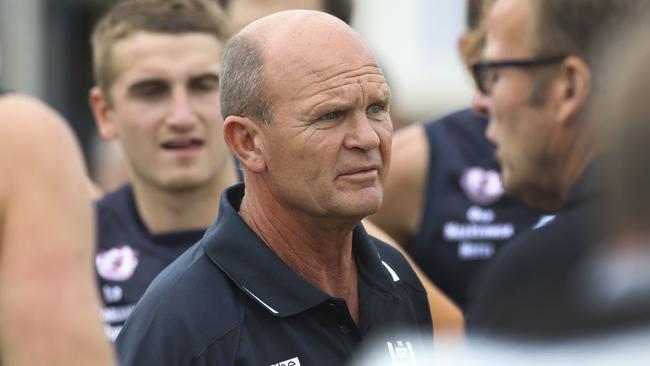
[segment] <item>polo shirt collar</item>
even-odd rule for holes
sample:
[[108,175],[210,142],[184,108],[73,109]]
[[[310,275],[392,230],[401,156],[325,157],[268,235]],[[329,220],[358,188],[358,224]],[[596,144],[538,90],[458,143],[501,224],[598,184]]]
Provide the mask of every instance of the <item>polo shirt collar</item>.
[[[330,299],[331,296],[317,288],[295,272],[276,255],[239,216],[238,212],[244,193],[244,184],[240,183],[227,189],[222,194],[218,221],[206,232],[203,243],[207,257],[225,273],[241,290],[264,307],[272,314],[279,317],[291,316],[316,306]],[[358,225],[353,232],[353,249],[359,273],[375,287],[393,287],[395,278],[386,265],[382,263],[379,253],[362,226]]]

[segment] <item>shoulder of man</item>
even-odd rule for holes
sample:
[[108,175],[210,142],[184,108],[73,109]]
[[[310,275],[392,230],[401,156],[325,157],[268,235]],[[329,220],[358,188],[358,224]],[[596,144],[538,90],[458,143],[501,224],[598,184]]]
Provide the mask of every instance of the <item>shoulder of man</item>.
[[208,259],[200,242],[182,255],[156,277],[134,309],[116,340],[116,345],[120,362],[123,366],[138,365],[190,365],[199,364],[207,349],[218,346],[222,351],[209,353],[221,355],[223,359],[210,361],[222,365],[232,365],[235,354],[241,324],[245,310],[238,299],[243,296],[241,292],[236,290],[223,272]]

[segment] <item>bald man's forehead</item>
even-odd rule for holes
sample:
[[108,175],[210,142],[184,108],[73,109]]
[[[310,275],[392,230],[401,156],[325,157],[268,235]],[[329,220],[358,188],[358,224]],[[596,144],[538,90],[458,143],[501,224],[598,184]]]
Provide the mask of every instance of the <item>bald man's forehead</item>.
[[348,25],[339,19],[329,14],[320,11],[306,10],[289,10],[274,13],[256,20],[251,23],[242,29],[240,33],[250,36],[263,41],[272,38],[293,37],[307,36],[311,35],[308,30],[322,27],[334,29],[339,28],[352,30]]

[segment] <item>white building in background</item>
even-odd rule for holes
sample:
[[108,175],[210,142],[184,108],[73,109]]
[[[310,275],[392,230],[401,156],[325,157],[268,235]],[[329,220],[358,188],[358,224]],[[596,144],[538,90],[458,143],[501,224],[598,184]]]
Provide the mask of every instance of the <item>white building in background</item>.
[[43,0],[0,0],[0,85],[42,98],[46,98],[45,75],[47,58],[43,51],[46,40],[43,25]]
[[469,105],[473,91],[471,79],[463,67],[458,49],[458,39],[465,26],[465,0],[356,0],[356,5],[353,24],[371,46],[387,74],[393,90],[394,102],[402,114],[412,120],[419,120],[442,114]]

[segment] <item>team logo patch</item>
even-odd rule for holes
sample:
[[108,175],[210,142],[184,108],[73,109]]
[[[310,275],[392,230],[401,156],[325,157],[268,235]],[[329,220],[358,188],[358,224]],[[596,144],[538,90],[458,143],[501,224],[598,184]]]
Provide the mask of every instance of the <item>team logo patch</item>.
[[492,204],[499,200],[504,195],[504,189],[501,181],[499,172],[492,170],[486,170],[480,167],[472,167],[464,170],[460,180],[460,185],[468,199],[472,202],[483,206]]
[[138,264],[138,253],[126,244],[121,246],[112,248],[98,253],[95,259],[98,274],[104,279],[114,281],[124,281],[129,279],[133,274]]

